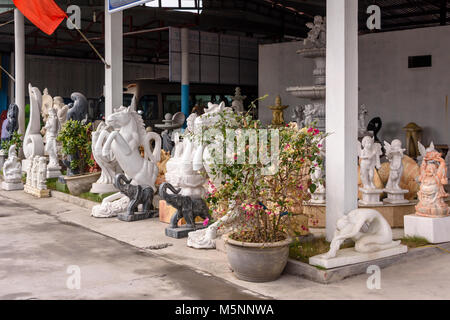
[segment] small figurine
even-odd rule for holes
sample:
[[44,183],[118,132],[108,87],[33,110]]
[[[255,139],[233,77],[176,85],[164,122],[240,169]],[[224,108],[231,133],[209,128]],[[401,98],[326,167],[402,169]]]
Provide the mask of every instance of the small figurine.
[[389,161],[390,165],[390,171],[388,181],[384,190],[387,194],[388,198],[383,200],[384,202],[393,204],[408,203],[409,201],[404,199],[404,195],[410,191],[408,190],[400,188],[400,182],[402,177],[403,171],[403,162],[402,162],[406,149],[403,149],[401,141],[395,138],[390,145],[386,140],[384,143],[386,152],[386,156]]
[[449,196],[444,189],[444,185],[448,184],[446,161],[442,158],[440,153],[436,151],[431,151],[426,153],[421,165],[421,173],[419,179],[421,184],[418,194],[419,203],[416,206],[416,215],[428,217],[444,217],[450,215],[450,209],[444,200]]
[[314,23],[310,22],[305,25],[310,29],[307,37],[304,41],[304,45],[309,48],[311,47],[316,48],[322,48],[326,46],[326,17],[316,16],[314,18]]
[[303,120],[304,110],[304,106],[300,105],[298,105],[294,108],[292,116],[292,120],[296,122],[297,124],[297,126],[300,130],[303,126]]
[[244,111],[244,106],[243,102],[247,97],[241,95],[241,91],[240,87],[236,87],[235,91],[235,95],[231,97],[233,101],[232,102],[232,107],[236,113],[237,112],[243,113]]
[[316,111],[313,105],[312,104],[309,104],[305,105],[303,113],[304,113],[303,127],[308,127],[312,125],[314,114],[315,116]]
[[45,125],[46,133],[45,137],[46,141],[45,147],[45,151],[49,156],[49,161],[48,168],[49,170],[47,178],[52,178],[57,177],[61,175],[60,168],[58,161],[57,148],[57,143],[56,139],[61,128],[59,120],[57,116],[57,111],[53,108],[48,109],[47,121]]
[[367,134],[366,125],[366,120],[368,112],[368,111],[365,105],[363,104],[361,105],[360,106],[358,112],[358,136],[361,137],[365,136]]

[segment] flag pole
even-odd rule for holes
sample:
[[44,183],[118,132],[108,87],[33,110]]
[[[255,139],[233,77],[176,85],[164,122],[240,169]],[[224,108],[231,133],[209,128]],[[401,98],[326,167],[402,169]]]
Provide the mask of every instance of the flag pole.
[[70,23],[79,33],[88,44],[93,50],[101,60],[108,69],[111,67],[105,60],[103,57],[89,40],[81,31],[82,30],[78,29],[76,25],[72,22],[70,18],[67,18],[67,19]]
[[0,69],[7,74],[10,79],[14,82],[15,82],[15,78],[8,72],[0,65]]

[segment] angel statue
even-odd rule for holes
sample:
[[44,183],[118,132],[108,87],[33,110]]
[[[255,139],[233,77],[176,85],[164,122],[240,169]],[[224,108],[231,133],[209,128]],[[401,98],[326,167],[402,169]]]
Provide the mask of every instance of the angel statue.
[[366,136],[362,139],[362,143],[358,142],[358,153],[360,164],[360,172],[361,180],[363,184],[363,189],[368,190],[372,190],[376,188],[373,181],[375,168],[380,169],[381,167],[380,158],[382,154],[382,150],[381,145],[375,142],[373,137]]
[[418,143],[418,149],[420,154],[421,155],[417,157],[417,161],[419,164],[420,165],[423,161],[424,158],[429,152],[436,151],[433,141],[431,143],[429,147],[427,149],[419,140]]
[[398,139],[394,139],[391,144],[385,141],[384,142],[386,152],[386,156],[389,161],[390,165],[390,170],[389,177],[388,181],[386,185],[386,189],[391,190],[401,190],[400,186],[399,186],[403,171],[403,167],[402,160],[404,156],[405,149],[402,148],[402,142]]

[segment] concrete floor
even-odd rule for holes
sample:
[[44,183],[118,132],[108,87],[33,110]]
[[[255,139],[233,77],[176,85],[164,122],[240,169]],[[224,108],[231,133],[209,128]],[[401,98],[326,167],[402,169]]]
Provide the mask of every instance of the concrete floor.
[[[450,299],[450,254],[443,252],[430,257],[396,264],[381,271],[381,290],[369,290],[366,285],[369,274],[364,274],[327,286],[289,275],[284,275],[276,281],[262,284],[244,282],[236,279],[228,267],[225,253],[214,250],[197,250],[186,247],[186,241],[164,237],[165,225],[154,219],[129,223],[122,222],[115,219],[97,219],[90,217],[90,211],[54,198],[46,199],[37,199],[20,191],[8,192],[0,191],[0,299],[224,299],[446,299]],[[78,265],[81,271],[81,290],[69,290],[65,284],[69,276],[66,268],[71,265]],[[151,245],[171,244],[166,248],[159,250],[150,250]]]

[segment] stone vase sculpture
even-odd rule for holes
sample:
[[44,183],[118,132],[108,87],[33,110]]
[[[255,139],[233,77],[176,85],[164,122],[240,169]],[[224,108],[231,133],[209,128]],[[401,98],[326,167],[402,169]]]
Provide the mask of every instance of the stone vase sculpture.
[[308,106],[307,117],[313,121],[317,122],[317,128],[323,132],[325,129],[325,108],[326,86],[325,88],[326,70],[326,19],[320,16],[316,16],[313,23],[307,23],[306,25],[310,30],[307,39],[304,40],[304,48],[296,52],[306,58],[313,59],[315,64],[315,68],[313,72],[314,81],[314,85],[310,86],[300,86],[287,88],[286,91],[299,98],[306,98],[311,100],[310,106]]
[[5,162],[2,167],[3,171],[4,180],[1,185],[3,190],[9,191],[16,190],[21,190],[24,188],[22,180],[22,174],[21,163],[18,159],[16,149],[16,145],[11,145],[9,149],[8,156],[7,160]]
[[44,144],[43,139],[40,132],[40,120],[42,97],[39,89],[29,84],[30,110],[30,117],[26,132],[23,141],[23,150],[25,158],[22,162],[22,170],[26,172],[32,160],[36,156],[44,156]]
[[91,193],[96,193],[100,194],[105,193],[116,192],[118,191],[114,184],[114,180],[116,175],[122,171],[112,152],[104,157],[102,153],[104,143],[106,137],[112,132],[112,128],[107,126],[103,121],[98,125],[96,130],[92,134],[92,154],[96,162],[101,169],[101,173],[100,177],[96,182],[92,184]]
[[[155,182],[158,175],[158,169],[157,164],[160,160],[161,148],[161,139],[159,135],[153,132],[146,132],[142,118],[131,105],[130,107],[122,107],[118,109],[106,119],[106,124],[116,130],[108,134],[103,136],[104,141],[99,140],[95,145],[103,146],[101,151],[103,157],[108,157],[112,154],[123,171],[127,178],[132,178],[132,185],[150,186],[156,194]],[[93,208],[91,214],[95,217],[109,217],[116,216],[127,207],[129,201],[126,196],[118,193],[103,200],[102,204]],[[144,157],[141,156],[139,149],[142,145],[144,149]],[[154,150],[150,149],[152,141],[156,142]],[[118,201],[118,204],[111,204],[112,201]]]
[[[382,258],[407,252],[407,246],[401,245],[401,241],[393,241],[391,228],[385,218],[377,211],[373,209],[357,209],[348,213],[338,220],[334,237],[330,245],[330,250],[326,253],[309,258],[309,264],[329,269],[345,265],[359,263]],[[352,239],[355,243],[355,247],[341,250],[340,247],[346,239]]]
[[46,133],[45,138],[46,142],[45,147],[45,151],[49,157],[49,163],[47,167],[47,179],[52,178],[58,178],[61,174],[61,167],[59,164],[57,142],[56,140],[58,135],[61,128],[56,109],[52,108],[48,109],[47,120],[45,125]]
[[410,191],[408,190],[400,188],[400,183],[403,173],[403,160],[405,149],[402,149],[402,145],[400,140],[396,139],[390,144],[385,141],[384,144],[385,144],[386,156],[389,161],[390,165],[390,171],[388,180],[385,189],[383,190],[388,196],[383,202],[392,204],[396,204],[409,203],[409,201],[404,199],[404,195]]
[[383,189],[377,189],[374,184],[374,172],[375,168],[380,169],[381,167],[380,158],[382,154],[381,145],[375,142],[373,137],[366,136],[362,139],[362,143],[358,142],[358,153],[360,164],[360,174],[363,186],[360,190],[362,193],[362,200],[358,200],[361,205],[375,206],[384,204],[380,201],[380,197],[383,192]]

